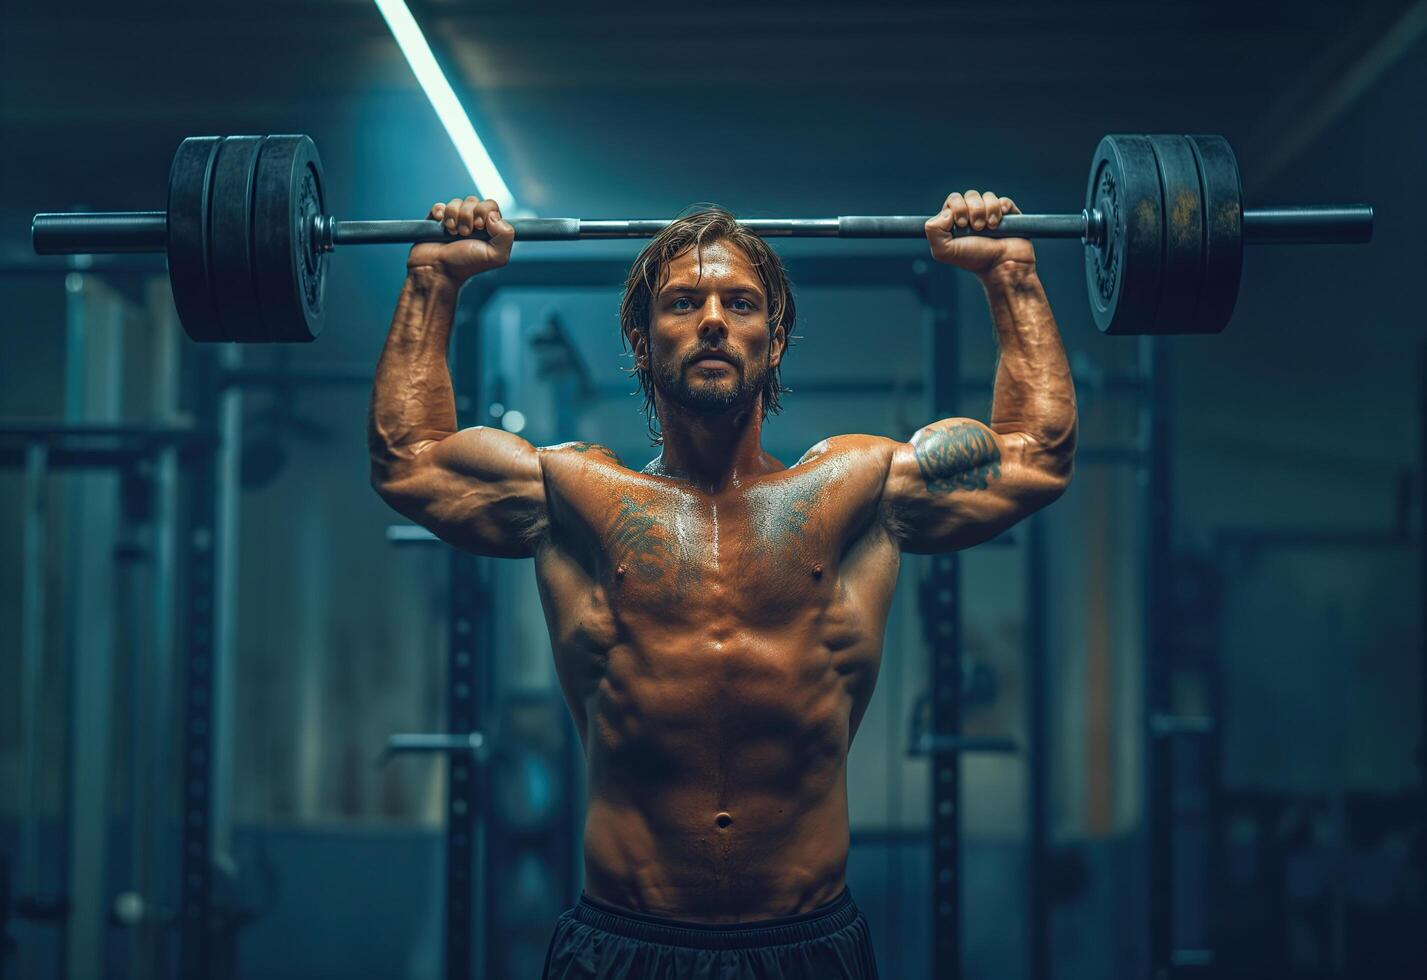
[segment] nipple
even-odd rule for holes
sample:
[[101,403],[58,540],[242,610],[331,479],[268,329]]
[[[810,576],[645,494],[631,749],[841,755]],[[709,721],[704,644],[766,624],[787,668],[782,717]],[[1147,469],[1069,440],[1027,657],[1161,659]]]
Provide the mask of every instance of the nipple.
[[616,577],[622,578],[626,572],[626,566],[622,563],[617,566],[615,571]]
[[721,812],[715,815],[715,824],[721,829],[727,829],[733,822],[731,815],[726,812]]
[[823,567],[821,563],[817,563],[813,565],[812,572],[814,578],[821,578],[823,571]]

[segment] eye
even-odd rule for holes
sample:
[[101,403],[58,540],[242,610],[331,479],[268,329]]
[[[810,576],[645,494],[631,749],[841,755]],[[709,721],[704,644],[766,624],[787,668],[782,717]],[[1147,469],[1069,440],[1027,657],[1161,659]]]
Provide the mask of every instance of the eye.
[[752,302],[743,298],[735,298],[729,305],[734,310],[740,312],[751,312],[756,308]]
[[679,297],[672,302],[670,308],[676,311],[687,311],[693,308],[692,302],[686,297]]

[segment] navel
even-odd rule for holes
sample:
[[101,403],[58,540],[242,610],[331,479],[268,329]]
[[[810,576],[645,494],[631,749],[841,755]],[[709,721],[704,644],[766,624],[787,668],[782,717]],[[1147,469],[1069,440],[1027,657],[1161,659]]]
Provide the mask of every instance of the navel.
[[820,579],[823,574],[823,567],[821,563],[815,563],[812,567],[812,576],[816,579]]
[[732,825],[733,819],[729,813],[725,812],[718,812],[714,818],[714,822],[719,829],[727,829]]

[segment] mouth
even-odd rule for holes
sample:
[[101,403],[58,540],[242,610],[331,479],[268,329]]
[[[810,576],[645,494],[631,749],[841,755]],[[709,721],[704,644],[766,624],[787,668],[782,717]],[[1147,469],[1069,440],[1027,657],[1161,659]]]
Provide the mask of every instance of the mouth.
[[706,369],[711,369],[726,366],[732,367],[733,365],[730,359],[718,354],[707,354],[694,361],[691,366]]

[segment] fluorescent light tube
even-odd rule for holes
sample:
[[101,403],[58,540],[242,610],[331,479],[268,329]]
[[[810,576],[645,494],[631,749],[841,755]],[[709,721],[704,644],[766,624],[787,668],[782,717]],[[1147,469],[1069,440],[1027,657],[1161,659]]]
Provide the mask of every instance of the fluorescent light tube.
[[513,215],[519,211],[514,195],[501,176],[449,83],[437,63],[431,49],[404,0],[374,0],[412,70],[456,148],[474,183],[478,195],[500,202],[503,213]]

